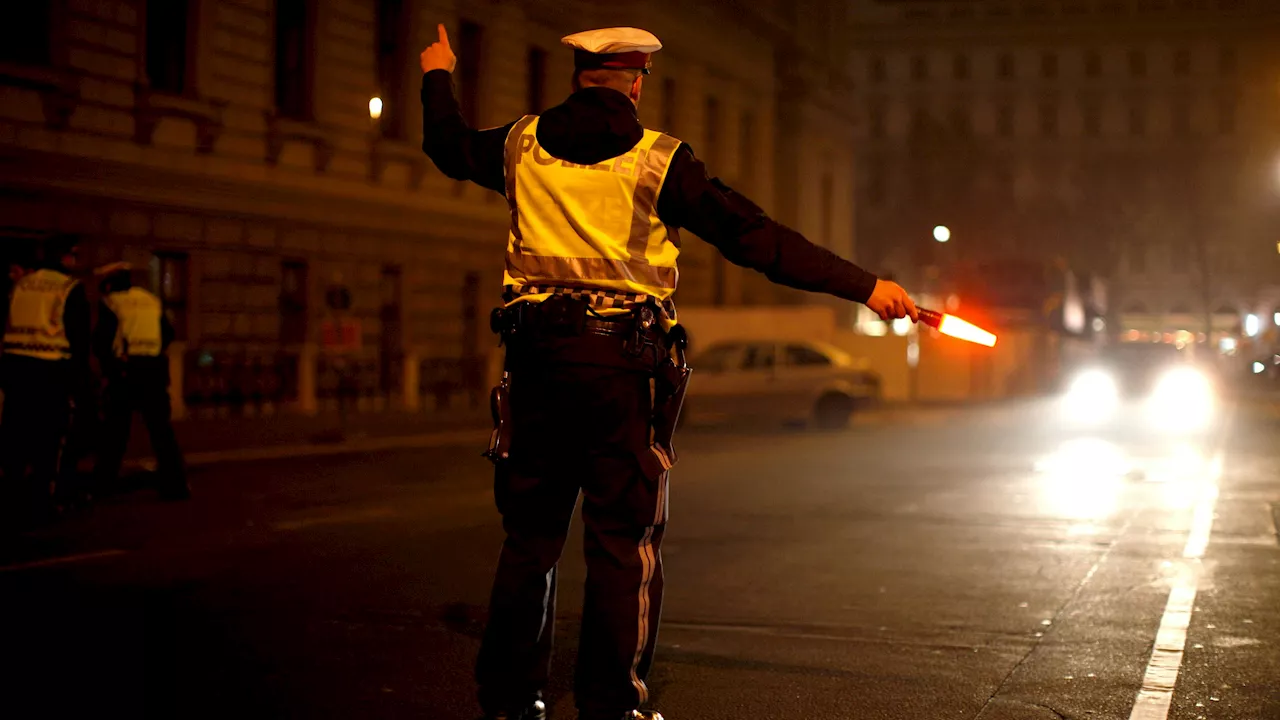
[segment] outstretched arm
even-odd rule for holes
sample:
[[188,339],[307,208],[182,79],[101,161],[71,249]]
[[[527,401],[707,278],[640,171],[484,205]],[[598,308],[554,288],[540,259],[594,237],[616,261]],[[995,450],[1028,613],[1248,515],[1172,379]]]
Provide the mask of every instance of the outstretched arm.
[[447,33],[443,25],[438,25],[439,39],[420,54],[420,63],[424,74],[421,92],[423,108],[423,150],[446,176],[456,180],[470,180],[488,189],[501,193],[505,192],[504,169],[504,144],[512,124],[499,128],[476,131],[468,126],[460,111],[452,86],[452,72],[456,64],[456,58],[449,45]]
[[732,263],[761,272],[774,283],[807,291],[823,293],[865,304],[884,319],[907,317],[916,318],[916,308],[903,289],[895,283],[878,279],[875,275],[811,242],[798,232],[775,221],[753,202],[718,180],[708,177],[705,166],[683,143],[673,158],[657,206],[658,215],[665,223],[690,230],[714,246]]

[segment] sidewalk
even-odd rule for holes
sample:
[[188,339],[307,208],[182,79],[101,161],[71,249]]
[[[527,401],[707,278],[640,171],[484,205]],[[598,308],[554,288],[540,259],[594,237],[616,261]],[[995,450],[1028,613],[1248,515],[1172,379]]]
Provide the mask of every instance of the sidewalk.
[[[422,444],[426,438],[436,438],[432,444],[454,438],[458,441],[484,435],[491,427],[491,420],[486,406],[481,409],[463,409],[452,412],[415,413],[399,411],[370,412],[348,415],[344,424],[336,413],[308,416],[287,414],[264,417],[231,417],[211,419],[188,419],[173,422],[177,439],[189,463],[197,465],[224,459],[261,459]],[[146,431],[136,419],[126,460],[131,465],[146,464],[152,454]]]

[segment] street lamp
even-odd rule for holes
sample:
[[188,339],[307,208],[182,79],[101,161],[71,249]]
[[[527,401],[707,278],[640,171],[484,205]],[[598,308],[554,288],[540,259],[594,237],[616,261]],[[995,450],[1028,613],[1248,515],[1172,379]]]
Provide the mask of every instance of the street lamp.
[[369,101],[369,114],[371,119],[376,121],[380,118],[383,110],[383,102],[380,97],[374,96]]
[[933,236],[936,241],[940,243],[945,243],[949,241],[951,237],[951,231],[947,226],[939,225],[933,229]]

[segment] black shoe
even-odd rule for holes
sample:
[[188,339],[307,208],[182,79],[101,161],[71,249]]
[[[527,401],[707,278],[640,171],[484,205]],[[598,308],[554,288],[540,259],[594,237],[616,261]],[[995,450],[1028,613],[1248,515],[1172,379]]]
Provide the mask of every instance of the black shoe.
[[489,715],[485,716],[484,720],[546,720],[546,705],[540,700],[533,702],[530,706],[520,711],[513,713],[499,713],[495,715]]

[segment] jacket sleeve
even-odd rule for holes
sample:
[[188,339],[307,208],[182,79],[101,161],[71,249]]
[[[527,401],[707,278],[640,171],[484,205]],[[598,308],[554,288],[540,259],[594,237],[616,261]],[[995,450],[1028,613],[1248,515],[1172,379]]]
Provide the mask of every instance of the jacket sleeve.
[[92,346],[93,352],[103,367],[115,361],[114,343],[119,323],[118,318],[105,302],[99,302],[98,307],[98,319],[92,335]]
[[737,265],[758,271],[774,283],[806,291],[829,294],[850,301],[867,302],[878,280],[875,275],[811,242],[798,232],[773,220],[757,205],[716,178],[709,178],[705,166],[687,145],[682,144],[673,157],[657,205],[658,216],[666,224],[689,230],[717,248],[726,259]]
[[161,317],[161,355],[165,354],[174,340],[176,333],[167,313],[162,312]]
[[455,180],[470,180],[481,186],[499,193],[505,193],[504,148],[507,136],[514,123],[498,128],[475,130],[468,126],[460,111],[452,86],[452,74],[444,70],[433,70],[423,76],[421,99],[423,106],[423,150],[443,174]]

